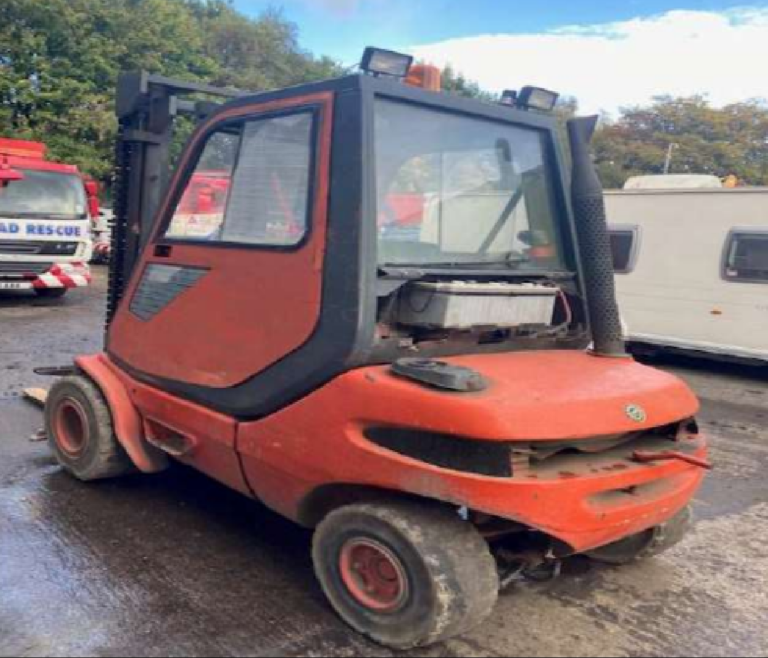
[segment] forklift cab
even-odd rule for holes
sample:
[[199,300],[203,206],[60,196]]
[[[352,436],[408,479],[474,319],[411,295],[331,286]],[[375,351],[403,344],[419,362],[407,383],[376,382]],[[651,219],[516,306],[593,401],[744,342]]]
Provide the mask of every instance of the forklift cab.
[[[212,93],[213,89],[144,76],[130,78],[117,104],[122,126],[106,352],[81,358],[50,391],[45,420],[52,449],[64,468],[83,481],[165,469],[170,458],[193,467],[315,531],[313,557],[318,578],[331,603],[348,624],[386,646],[401,649],[427,645],[470,630],[489,615],[504,581],[577,553],[617,565],[656,554],[681,540],[690,517],[688,507],[708,468],[706,443],[693,419],[699,402],[681,381],[633,362],[623,348],[602,194],[587,147],[595,122],[581,119],[569,125],[574,168],[569,196],[553,116],[531,109],[547,94],[530,91],[501,104],[481,103],[402,84],[398,75],[360,75],[252,96],[226,92],[233,99],[216,109],[177,101],[176,93]],[[160,191],[174,110],[203,117],[163,195]]]
[[[199,127],[181,161],[121,309],[110,328],[108,354],[128,370],[190,400],[244,420],[267,416],[353,367],[415,357],[436,357],[461,353],[586,346],[589,341],[574,237],[553,117],[500,105],[482,104],[415,88],[387,79],[357,75],[325,83],[240,99],[218,110]],[[438,304],[463,305],[479,289],[486,307],[482,316],[446,324],[438,317],[418,318],[411,307],[424,295],[418,284],[473,283],[467,294],[439,294]],[[217,201],[204,212],[189,208],[188,197],[210,171],[219,190]],[[489,325],[490,315],[516,305],[533,307],[533,316],[516,318],[514,308],[499,326]],[[538,250],[525,242],[535,234]]]

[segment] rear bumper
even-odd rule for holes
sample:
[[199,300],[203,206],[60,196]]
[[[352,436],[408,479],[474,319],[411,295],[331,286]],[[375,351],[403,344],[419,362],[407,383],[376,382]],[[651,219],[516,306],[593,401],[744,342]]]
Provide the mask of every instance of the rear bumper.
[[[701,468],[680,462],[660,463],[633,466],[614,475],[576,476],[570,474],[564,475],[561,481],[526,485],[509,501],[513,503],[504,515],[519,521],[520,516],[528,516],[530,526],[565,543],[577,554],[614,543],[668,522],[691,504],[707,473]],[[694,453],[698,459],[707,460],[708,452],[702,440],[702,447]],[[522,511],[513,500],[520,497],[527,502]]]
[[41,272],[39,266],[31,267],[27,269],[20,265],[18,269],[6,269],[0,270],[0,290],[28,290],[53,289],[68,289],[88,287],[91,283],[92,278],[89,266],[83,263],[72,263],[70,264],[53,264]]
[[[373,448],[377,452],[378,468],[386,473],[395,463],[383,467],[381,460],[399,462],[398,488],[417,495],[435,498],[496,517],[516,522],[554,538],[567,545],[569,550],[564,552],[581,553],[614,543],[668,522],[690,504],[704,480],[706,470],[681,461],[657,462],[642,464],[625,459],[600,469],[587,468],[561,473],[550,479],[543,479],[536,475],[504,479],[462,474],[433,468],[396,455]],[[706,462],[708,452],[705,437],[698,435],[684,451],[688,454]],[[391,487],[392,483],[379,481],[375,485]],[[362,442],[356,437],[355,442],[362,448]]]

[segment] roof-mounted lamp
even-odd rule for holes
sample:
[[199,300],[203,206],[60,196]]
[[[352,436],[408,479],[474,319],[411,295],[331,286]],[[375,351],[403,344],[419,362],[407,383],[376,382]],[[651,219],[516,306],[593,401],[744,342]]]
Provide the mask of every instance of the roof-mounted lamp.
[[407,77],[414,60],[413,56],[373,47],[366,47],[360,67],[365,72],[374,76],[386,76],[401,79]]
[[527,86],[518,92],[513,90],[505,90],[502,95],[500,102],[501,104],[518,108],[524,110],[533,110],[548,113],[552,112],[556,106],[560,96],[558,93],[542,88]]

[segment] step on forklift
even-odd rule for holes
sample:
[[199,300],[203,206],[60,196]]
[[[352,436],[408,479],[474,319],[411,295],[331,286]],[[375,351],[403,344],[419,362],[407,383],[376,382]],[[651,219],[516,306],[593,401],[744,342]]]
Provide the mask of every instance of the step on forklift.
[[[440,94],[439,72],[393,52],[368,48],[359,74],[252,96],[143,74],[123,75],[118,93],[117,197],[105,351],[48,373],[61,376],[47,397],[46,424],[51,447],[63,468],[82,482],[165,470],[173,459],[194,468],[314,531],[313,556],[317,577],[332,606],[351,627],[395,650],[425,646],[468,632],[488,617],[511,575],[539,570],[578,553],[615,565],[659,554],[681,540],[690,522],[690,504],[708,469],[706,441],[696,423],[698,400],[680,380],[634,362],[624,349],[602,193],[588,149],[597,119],[573,119],[569,125],[573,172],[566,174],[553,109],[557,94],[536,87],[508,93],[496,104]],[[171,178],[168,173],[175,118],[184,116],[198,124]]]

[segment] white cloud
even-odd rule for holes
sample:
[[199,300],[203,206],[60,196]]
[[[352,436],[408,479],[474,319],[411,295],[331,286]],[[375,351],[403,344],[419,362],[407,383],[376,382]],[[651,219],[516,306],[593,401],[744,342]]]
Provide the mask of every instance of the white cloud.
[[583,111],[615,111],[621,106],[645,103],[654,96],[666,94],[679,95],[706,94],[716,105],[758,97],[768,97],[768,8],[749,7],[725,12],[691,11],[671,11],[663,15],[607,24],[568,26],[540,34],[487,34],[412,47],[417,57],[441,66],[449,63],[485,88],[494,91],[531,84],[550,88],[578,98]]

